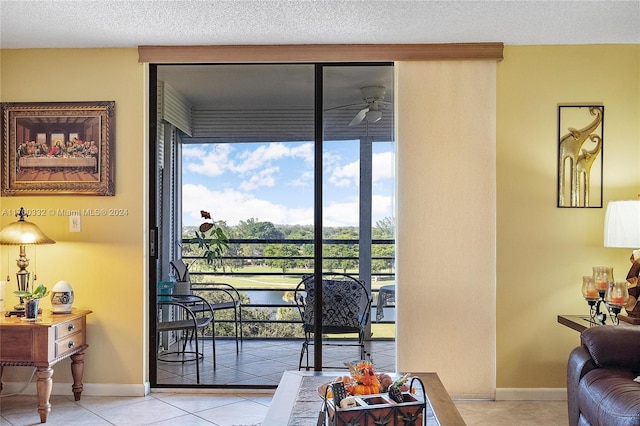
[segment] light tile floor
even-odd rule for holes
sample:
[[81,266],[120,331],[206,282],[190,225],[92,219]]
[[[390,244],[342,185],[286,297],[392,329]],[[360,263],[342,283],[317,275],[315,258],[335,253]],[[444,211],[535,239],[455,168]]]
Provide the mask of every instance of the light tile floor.
[[454,401],[467,426],[568,426],[567,401],[479,401],[469,400],[467,401]]
[[[234,425],[259,425],[266,414],[272,395],[271,393],[256,394],[220,393],[207,394],[203,393],[154,393],[145,397],[93,397],[83,396],[81,401],[75,402],[72,396],[51,396],[52,410],[46,425],[53,426],[85,425],[90,426],[110,425],[123,426],[148,425],[171,425],[192,426],[215,425],[221,426]],[[568,425],[565,401],[454,401],[468,426],[564,426]],[[40,424],[36,410],[37,400],[34,395],[22,396],[0,398],[0,424],[10,426],[27,426]]]
[[[156,389],[147,397],[95,397],[83,395],[81,401],[75,402],[72,395],[64,396],[55,395],[51,397],[52,410],[47,421],[47,426],[104,425],[128,426],[141,425],[255,425],[260,424],[268,409],[274,389],[285,369],[297,369],[301,341],[259,341],[245,340],[240,354],[236,354],[234,342],[228,341],[216,342],[218,366],[214,371],[210,358],[201,362],[201,380],[205,385],[218,385],[239,386],[234,389],[181,389],[178,393],[175,389]],[[468,426],[568,426],[566,401],[468,401],[454,401]],[[35,395],[0,397],[0,426],[23,426],[40,424]],[[195,383],[195,369],[193,364],[159,363],[159,382],[168,385],[175,384],[190,385]],[[371,343],[367,350],[371,352],[375,364],[382,371],[394,371],[395,342],[376,341]],[[327,349],[323,359],[331,365],[340,365],[341,361],[357,354],[356,347]],[[255,384],[271,385],[273,389],[253,390],[239,387]],[[205,347],[205,354],[209,353],[210,348]]]

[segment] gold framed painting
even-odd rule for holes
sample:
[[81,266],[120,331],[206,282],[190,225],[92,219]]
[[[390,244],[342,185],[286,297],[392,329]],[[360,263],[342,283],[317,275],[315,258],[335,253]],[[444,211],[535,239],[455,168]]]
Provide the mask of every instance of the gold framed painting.
[[1,103],[0,108],[2,116],[2,196],[27,195],[93,195],[114,196],[115,161],[114,142],[115,128],[115,101],[97,101],[93,102],[51,102]]

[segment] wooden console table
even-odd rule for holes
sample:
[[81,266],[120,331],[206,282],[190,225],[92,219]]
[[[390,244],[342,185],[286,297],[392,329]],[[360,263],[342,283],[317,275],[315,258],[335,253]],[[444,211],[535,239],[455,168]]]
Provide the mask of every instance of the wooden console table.
[[1,380],[4,367],[9,366],[31,366],[36,368],[38,403],[38,411],[41,423],[45,423],[52,406],[49,401],[53,383],[52,379],[53,371],[52,366],[64,358],[72,357],[71,370],[73,378],[72,390],[76,401],[80,400],[83,387],[82,381],[85,351],[88,346],[86,342],[86,317],[91,311],[73,309],[70,314],[54,314],[45,310],[38,317],[36,322],[29,322],[15,316],[5,317],[4,312],[0,313],[0,391],[2,387]]
[[[600,325],[590,320],[590,315],[557,315],[557,322],[579,332],[581,332],[589,328],[598,326]],[[632,327],[633,325],[622,321],[621,320],[617,326],[622,327]],[[605,323],[611,326],[611,322],[608,318],[608,322]]]

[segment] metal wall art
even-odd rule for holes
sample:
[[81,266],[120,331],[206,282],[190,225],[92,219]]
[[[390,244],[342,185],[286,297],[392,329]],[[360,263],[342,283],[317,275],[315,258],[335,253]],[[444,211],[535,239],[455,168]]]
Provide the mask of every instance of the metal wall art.
[[603,169],[603,147],[604,105],[559,105],[558,110],[558,137],[559,141],[558,162],[558,207],[602,207]]
[[61,194],[114,195],[115,162],[114,141],[115,101],[100,101],[96,102],[1,103],[0,108],[2,116],[2,196],[25,195],[57,195]]

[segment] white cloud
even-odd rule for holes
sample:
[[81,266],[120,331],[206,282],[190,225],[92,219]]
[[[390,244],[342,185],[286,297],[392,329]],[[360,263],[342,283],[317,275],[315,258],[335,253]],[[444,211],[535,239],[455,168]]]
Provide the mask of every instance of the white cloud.
[[[199,184],[187,183],[183,186],[183,206],[186,224],[192,225],[201,223],[200,210],[210,211],[214,220],[225,220],[230,227],[252,217],[278,224],[313,225],[313,143],[306,143],[290,146],[280,143],[271,143],[249,149],[242,155],[234,157],[232,144],[222,144],[203,149],[197,146],[183,146],[184,165],[191,171],[211,176],[235,174],[235,186],[225,189],[218,187],[211,189]],[[359,161],[352,161],[342,165],[340,155],[327,151],[323,154],[325,164],[325,173],[332,187],[342,187],[325,194],[324,226],[357,226],[359,216],[357,196],[353,189],[358,187]],[[374,192],[372,199],[372,222],[394,214],[394,196],[389,194],[388,180],[394,180],[394,152],[373,153],[373,170]],[[280,188],[281,194],[276,202],[267,199],[258,191],[264,187]],[[298,207],[302,201],[310,207]],[[334,194],[330,199],[328,193]]]
[[260,187],[271,187],[275,186],[275,180],[274,175],[279,171],[279,167],[270,167],[266,169],[261,170],[254,174],[247,180],[242,181],[239,186],[239,190],[248,191],[256,189]]
[[287,183],[289,186],[300,187],[309,187],[313,184],[314,174],[312,170],[307,170],[302,173],[298,178]]
[[377,153],[372,155],[372,171],[373,175],[372,178],[374,184],[379,181],[386,179],[395,179],[395,154],[392,152],[383,152],[381,153]]
[[[343,165],[337,165],[337,160],[334,156],[332,160],[333,167],[329,178],[329,182],[339,187],[348,187],[352,185],[359,186],[360,164],[359,160],[354,161]],[[377,153],[372,155],[372,178],[373,184],[386,179],[393,179],[395,175],[395,171],[394,162],[395,156],[393,152]]]
[[255,149],[250,151],[244,151],[239,157],[240,162],[230,165],[230,169],[236,172],[240,173],[263,168],[265,164],[270,164],[274,161],[286,158],[295,158],[303,160],[305,162],[313,161],[313,145],[309,143],[293,146],[288,146],[282,143],[269,143],[271,144],[261,145]]
[[[183,188],[183,206],[185,225],[196,225],[201,223],[200,210],[209,211],[214,220],[225,220],[230,227],[255,216],[261,221],[267,221],[277,224],[313,225],[313,207],[303,208],[291,208],[235,190],[213,191],[202,185],[185,184]],[[359,218],[359,205],[357,200],[347,200],[343,202],[329,202],[324,211],[323,226],[357,226]],[[372,201],[372,219],[373,223],[385,217],[393,215],[393,197],[374,195]]]
[[372,197],[372,212],[373,222],[382,218],[395,215],[394,208],[394,201],[393,197],[389,196],[377,195],[374,194]]
[[325,208],[323,214],[323,226],[335,227],[336,226],[357,226],[359,219],[359,205],[357,200],[348,200],[343,202],[330,202]]
[[353,185],[357,186],[359,182],[359,160],[334,168],[330,177],[329,178],[329,182],[339,187],[349,187]]
[[341,161],[342,157],[334,152],[326,151],[324,151],[322,157],[323,165],[326,171],[327,170],[331,170],[337,167],[336,165],[339,165],[340,161]]
[[183,189],[183,208],[185,225],[195,225],[201,223],[200,210],[210,211],[213,220],[225,220],[229,226],[236,226],[240,221],[252,218],[257,218],[261,221],[267,221],[277,224],[288,224],[309,225],[313,224],[313,207],[305,208],[291,208],[262,199],[257,198],[251,194],[239,192],[235,190],[213,191],[202,185],[184,184]]
[[291,150],[292,157],[302,159],[307,166],[313,166],[314,162],[314,146],[311,142],[298,145],[294,146]]
[[186,158],[197,158],[202,157],[210,150],[206,150],[202,148],[202,145],[183,145],[182,149],[182,153],[183,159]]
[[230,163],[229,157],[233,149],[231,144],[217,144],[204,149],[199,146],[189,145],[183,145],[182,154],[184,167],[190,172],[211,177],[220,176],[226,171]]

